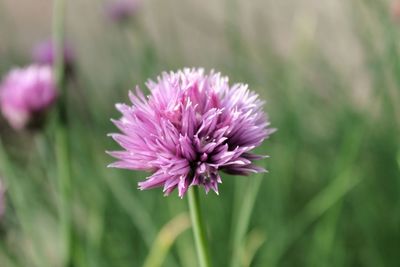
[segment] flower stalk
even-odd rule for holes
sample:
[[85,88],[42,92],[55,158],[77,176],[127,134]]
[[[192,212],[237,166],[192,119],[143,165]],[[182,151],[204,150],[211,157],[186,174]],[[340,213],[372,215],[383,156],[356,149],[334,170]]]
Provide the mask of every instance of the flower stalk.
[[207,241],[205,228],[202,217],[201,212],[199,199],[198,188],[199,187],[193,186],[188,190],[188,200],[191,220],[192,222],[192,226],[196,247],[199,263],[200,267],[211,267],[211,260],[210,260],[208,243]]
[[72,262],[72,233],[71,198],[71,173],[69,143],[67,130],[68,128],[68,123],[66,101],[65,67],[63,54],[64,48],[64,29],[65,7],[66,4],[64,0],[56,0],[54,3],[53,18],[53,39],[55,52],[54,75],[57,87],[60,95],[57,110],[56,148],[57,165],[58,175],[58,188],[60,196],[60,204],[59,209],[61,237],[64,246],[63,249],[64,259],[63,266],[68,267],[73,266]]

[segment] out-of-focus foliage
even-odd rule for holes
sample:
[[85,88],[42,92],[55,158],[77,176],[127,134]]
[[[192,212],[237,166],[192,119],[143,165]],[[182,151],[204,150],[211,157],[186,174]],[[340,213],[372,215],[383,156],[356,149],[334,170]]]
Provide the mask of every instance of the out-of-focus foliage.
[[[258,151],[272,156],[265,163],[269,171],[262,180],[251,217],[242,264],[256,266],[398,266],[400,241],[400,152],[399,148],[400,106],[400,18],[396,16],[393,2],[381,0],[321,1],[313,0],[291,1],[177,1],[145,0],[131,20],[120,24],[112,24],[105,16],[104,1],[68,1],[66,38],[76,51],[77,64],[74,77],[68,82],[70,125],[68,132],[72,147],[73,181],[74,259],[75,266],[111,267],[142,266],[155,241],[160,245],[160,229],[179,214],[187,210],[186,202],[175,195],[166,198],[157,190],[142,192],[137,190],[137,182],[148,174],[105,168],[113,160],[103,152],[118,147],[105,135],[116,130],[109,119],[118,116],[113,103],[128,101],[128,90],[165,70],[201,66],[207,69],[213,68],[231,77],[232,82],[246,82],[267,101],[266,108],[273,126],[279,129]],[[54,124],[50,122],[44,134],[14,133],[1,118],[0,135],[7,154],[1,153],[0,174],[6,183],[6,211],[0,222],[0,266],[11,267],[23,266],[52,267],[60,264],[57,216],[58,200],[53,143]],[[51,1],[24,1],[0,0],[0,74],[4,75],[12,66],[30,64],[31,47],[51,34]],[[208,228],[214,266],[228,266],[231,257],[233,233],[239,208],[247,196],[243,192],[249,178],[225,176],[218,196],[212,193],[201,197]],[[191,231],[185,231],[174,241],[163,266],[197,266]]]

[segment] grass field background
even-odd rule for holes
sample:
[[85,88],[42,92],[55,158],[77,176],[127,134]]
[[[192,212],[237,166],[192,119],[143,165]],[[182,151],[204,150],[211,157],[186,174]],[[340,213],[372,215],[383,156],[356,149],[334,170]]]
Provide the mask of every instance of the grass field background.
[[[139,191],[136,184],[148,174],[105,168],[114,160],[104,153],[118,147],[106,134],[118,131],[109,120],[120,116],[113,105],[118,102],[128,102],[128,90],[139,84],[144,90],[147,78],[155,79],[161,71],[176,70],[185,67],[202,67],[219,71],[229,76],[231,82],[245,82],[267,102],[265,108],[276,131],[257,151],[272,156],[259,164],[266,166],[270,172],[262,176],[236,177],[224,175],[219,197],[213,193],[201,194],[202,207],[207,226],[214,266],[230,266],[235,244],[240,247],[239,266],[399,266],[400,262],[400,46],[400,17],[396,17],[393,1],[376,0],[326,1],[309,0],[295,1],[196,1],[144,1],[131,21],[123,25],[111,23],[104,15],[104,1],[67,1],[66,38],[74,47],[77,57],[75,76],[68,84],[68,107],[70,118],[68,136],[71,142],[72,178],[72,197],[69,204],[73,209],[73,262],[76,267],[111,267],[141,266],[147,261],[148,266],[197,266],[191,230],[187,228],[187,201],[174,194],[164,198],[161,190]],[[14,132],[1,118],[0,131],[4,149],[1,155],[0,173],[6,185],[6,211],[0,222],[0,267],[26,266],[47,267],[61,266],[61,258],[57,207],[58,203],[53,119],[42,133]],[[4,75],[11,67],[29,64],[31,48],[39,41],[51,36],[51,1],[0,0],[0,75]],[[250,217],[244,240],[237,241],[235,236],[247,211]]]

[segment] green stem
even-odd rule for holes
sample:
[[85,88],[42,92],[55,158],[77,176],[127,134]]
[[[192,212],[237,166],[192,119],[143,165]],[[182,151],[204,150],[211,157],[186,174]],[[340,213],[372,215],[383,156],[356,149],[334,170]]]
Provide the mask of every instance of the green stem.
[[53,68],[54,66],[54,74],[57,86],[61,94],[65,93],[64,92],[64,60],[63,52],[64,50],[64,31],[65,9],[66,5],[64,0],[55,0],[53,8],[53,38],[54,52],[55,58]]
[[58,189],[60,196],[59,216],[60,216],[61,239],[64,244],[63,250],[64,258],[64,262],[63,266],[67,267],[72,266],[72,239],[71,198],[71,174],[69,143],[67,129],[68,130],[66,86],[65,81],[64,58],[63,52],[64,50],[64,31],[65,9],[65,0],[55,0],[53,14],[53,39],[55,54],[54,74],[56,85],[59,91],[59,98],[57,114],[56,146],[56,150],[58,177]]
[[188,198],[190,214],[195,242],[196,244],[196,248],[200,265],[200,267],[210,267],[211,264],[208,247],[208,243],[206,237],[205,229],[202,218],[199,200],[198,187],[192,186],[188,191]]
[[59,125],[56,135],[57,143],[56,151],[58,171],[58,189],[60,196],[60,204],[59,211],[60,221],[61,239],[64,244],[64,266],[68,267],[72,265],[72,223],[70,202],[71,196],[70,166],[69,159],[69,149],[68,138],[65,126]]

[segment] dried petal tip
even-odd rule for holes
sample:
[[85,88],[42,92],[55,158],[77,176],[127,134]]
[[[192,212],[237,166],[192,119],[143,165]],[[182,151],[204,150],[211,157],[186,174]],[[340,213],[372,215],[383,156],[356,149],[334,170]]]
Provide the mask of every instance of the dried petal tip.
[[265,157],[250,152],[262,143],[273,131],[269,126],[267,117],[263,110],[264,102],[259,99],[258,95],[248,89],[247,85],[239,84],[229,85],[228,78],[212,71],[206,75],[203,69],[185,69],[177,72],[163,73],[156,82],[150,80],[146,84],[150,91],[150,95],[146,98],[138,88],[136,94],[128,93],[132,105],[119,104],[117,108],[123,116],[113,123],[121,130],[122,134],[111,134],[112,137],[124,150],[108,153],[119,160],[110,166],[119,168],[149,171],[153,173],[145,181],[139,182],[139,190],[163,187],[164,194],[168,195],[177,188],[178,194],[182,199],[190,186],[203,186],[206,192],[212,190],[218,194],[218,184],[222,182],[219,171],[232,174],[246,175],[266,171],[254,164],[254,160],[260,160]]
[[25,128],[36,128],[41,126],[44,120],[46,113],[55,101],[57,97],[57,92],[53,78],[52,71],[49,66],[41,66],[33,65],[22,69],[13,69],[6,75],[0,86],[0,108],[3,115],[8,121],[12,127],[18,130]]

